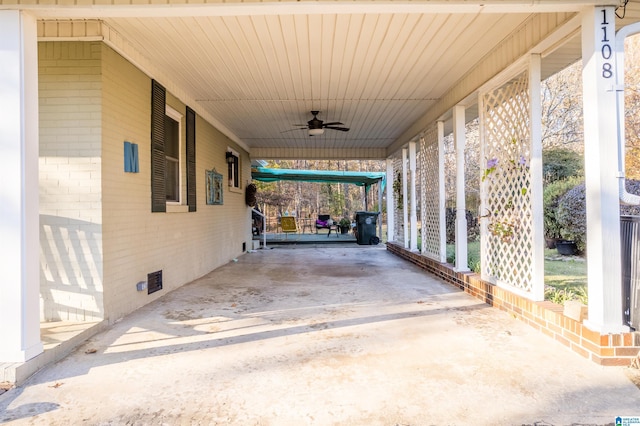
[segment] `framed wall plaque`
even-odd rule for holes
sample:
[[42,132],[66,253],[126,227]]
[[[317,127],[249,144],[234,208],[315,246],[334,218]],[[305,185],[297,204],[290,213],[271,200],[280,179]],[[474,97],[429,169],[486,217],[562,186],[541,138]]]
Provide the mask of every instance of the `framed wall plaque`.
[[206,176],[206,192],[207,196],[206,205],[223,205],[223,178],[222,174],[217,173],[215,169],[212,170],[205,170]]

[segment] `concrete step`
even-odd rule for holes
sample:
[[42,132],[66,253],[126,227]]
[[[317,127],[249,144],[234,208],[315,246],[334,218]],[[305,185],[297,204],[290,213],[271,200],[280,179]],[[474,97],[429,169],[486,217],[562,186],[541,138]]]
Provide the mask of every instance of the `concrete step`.
[[32,375],[44,367],[65,357],[78,346],[99,332],[105,329],[107,325],[107,320],[96,322],[68,322],[64,321],[41,323],[41,337],[44,348],[44,352],[26,362],[0,363],[0,382],[6,382],[18,385],[22,383]]

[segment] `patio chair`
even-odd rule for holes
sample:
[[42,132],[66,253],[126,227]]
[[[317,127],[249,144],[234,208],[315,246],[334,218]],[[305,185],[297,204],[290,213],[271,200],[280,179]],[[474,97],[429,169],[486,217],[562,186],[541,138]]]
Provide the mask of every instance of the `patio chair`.
[[316,221],[315,225],[317,234],[319,229],[330,229],[330,215],[320,214],[322,215],[318,215],[318,219]]
[[281,222],[280,224],[281,226],[281,230],[287,237],[289,233],[297,233],[298,231],[297,227],[296,218],[292,216],[284,216],[280,218]]

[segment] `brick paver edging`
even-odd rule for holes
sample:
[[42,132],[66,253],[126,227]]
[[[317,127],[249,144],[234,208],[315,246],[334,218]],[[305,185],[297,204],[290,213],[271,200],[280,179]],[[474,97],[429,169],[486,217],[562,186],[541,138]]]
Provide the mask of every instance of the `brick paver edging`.
[[508,312],[536,329],[560,342],[575,352],[603,366],[627,366],[640,354],[640,332],[636,332],[602,335],[585,327],[580,322],[562,315],[563,307],[551,302],[534,302],[481,279],[479,275],[471,272],[456,272],[450,264],[437,262],[416,252],[412,252],[397,244],[387,242],[387,250],[417,265],[448,283],[452,284],[473,296],[492,306]]

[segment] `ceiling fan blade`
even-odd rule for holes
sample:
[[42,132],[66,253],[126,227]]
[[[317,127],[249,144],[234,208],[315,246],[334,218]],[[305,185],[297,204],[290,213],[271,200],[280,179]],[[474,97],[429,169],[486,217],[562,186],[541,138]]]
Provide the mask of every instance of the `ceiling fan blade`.
[[331,122],[327,123],[324,123],[323,126],[327,126],[338,125],[342,125],[340,126],[344,125],[344,123],[338,122]]
[[337,127],[325,126],[325,128],[329,129],[342,131],[346,132],[350,130],[350,128],[342,127]]
[[298,127],[300,128],[296,128],[288,130],[283,131],[280,133],[284,133],[297,130],[305,130],[308,128],[306,127]]

